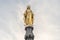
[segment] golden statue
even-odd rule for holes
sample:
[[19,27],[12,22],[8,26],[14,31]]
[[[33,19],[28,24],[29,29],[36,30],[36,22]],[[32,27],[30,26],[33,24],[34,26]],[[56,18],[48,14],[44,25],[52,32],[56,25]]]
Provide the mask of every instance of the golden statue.
[[31,8],[30,10],[30,6],[27,6],[27,9],[24,14],[24,20],[25,26],[33,26],[33,14]]

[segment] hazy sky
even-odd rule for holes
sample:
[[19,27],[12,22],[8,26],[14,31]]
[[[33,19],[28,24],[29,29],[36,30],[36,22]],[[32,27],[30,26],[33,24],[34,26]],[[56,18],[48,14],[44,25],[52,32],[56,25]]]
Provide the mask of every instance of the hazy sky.
[[34,40],[60,40],[60,0],[0,0],[0,40],[26,40],[24,38],[25,32],[25,28],[23,20],[23,15],[26,9],[27,5],[30,5],[32,10],[34,14],[34,31],[33,31],[35,36]]

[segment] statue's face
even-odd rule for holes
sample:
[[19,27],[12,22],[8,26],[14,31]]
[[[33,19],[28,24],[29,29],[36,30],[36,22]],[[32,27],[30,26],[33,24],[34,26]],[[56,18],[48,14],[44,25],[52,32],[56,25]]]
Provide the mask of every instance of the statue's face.
[[32,11],[29,9],[28,8],[27,13],[30,13]]

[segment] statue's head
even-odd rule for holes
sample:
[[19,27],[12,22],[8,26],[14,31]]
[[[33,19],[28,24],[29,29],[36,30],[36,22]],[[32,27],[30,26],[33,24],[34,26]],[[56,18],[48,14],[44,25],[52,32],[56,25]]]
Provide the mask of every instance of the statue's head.
[[27,9],[30,9],[30,6],[28,4]]
[[31,12],[30,6],[28,4],[26,12],[29,13]]

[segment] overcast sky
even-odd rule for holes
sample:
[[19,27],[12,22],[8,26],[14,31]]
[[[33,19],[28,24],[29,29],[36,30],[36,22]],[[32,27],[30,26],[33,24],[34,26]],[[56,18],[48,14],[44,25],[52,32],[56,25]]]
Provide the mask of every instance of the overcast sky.
[[27,5],[30,5],[32,10],[34,14],[34,24],[33,28],[34,26],[34,31],[33,31],[35,36],[34,40],[60,40],[60,0],[0,0],[0,40],[26,40],[24,38],[25,32],[25,28],[24,24],[23,15],[26,9]]

